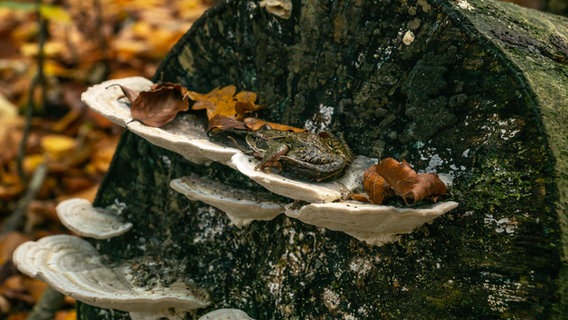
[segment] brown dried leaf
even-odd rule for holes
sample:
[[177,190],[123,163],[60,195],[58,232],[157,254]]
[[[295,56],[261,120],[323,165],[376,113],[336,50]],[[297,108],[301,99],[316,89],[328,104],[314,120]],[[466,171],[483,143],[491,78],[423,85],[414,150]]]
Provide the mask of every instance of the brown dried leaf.
[[0,237],[0,265],[4,264],[11,259],[14,251],[19,245],[27,241],[32,240],[28,236],[20,232],[16,231],[12,231],[5,234]]
[[170,83],[154,84],[150,91],[141,91],[138,95],[126,88],[120,86],[124,93],[131,103],[131,116],[135,119],[149,126],[157,127],[161,127],[170,122],[175,118],[178,112],[182,111],[186,111],[190,108],[188,102],[185,97],[186,89],[178,84]]
[[370,202],[374,204],[381,204],[386,197],[391,197],[395,195],[391,187],[383,177],[376,172],[377,166],[379,165],[375,165],[368,168],[363,175],[364,189],[367,193]]
[[392,158],[385,158],[375,168],[376,172],[383,177],[386,181],[390,185],[397,195],[401,196],[407,205],[411,205],[421,200],[431,196],[446,195],[446,187],[436,174],[431,173],[423,174],[417,174],[406,161],[399,162]]
[[272,129],[277,130],[283,131],[304,132],[307,130],[303,128],[299,128],[282,124],[271,122],[266,121],[258,118],[250,117],[248,117],[244,119],[244,123],[245,122],[247,127],[254,131],[260,130],[263,127],[267,125],[268,126]]
[[230,117],[224,116],[217,114],[213,118],[209,120],[207,131],[208,132],[215,130],[220,130],[224,131],[233,130],[250,130],[243,121],[240,121]]

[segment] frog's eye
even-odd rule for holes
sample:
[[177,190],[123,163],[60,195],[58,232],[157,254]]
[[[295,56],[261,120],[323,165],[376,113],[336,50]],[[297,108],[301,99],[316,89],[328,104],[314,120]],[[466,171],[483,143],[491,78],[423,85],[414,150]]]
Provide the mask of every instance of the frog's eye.
[[260,128],[263,130],[271,130],[273,129],[269,124],[265,124]]
[[326,131],[322,131],[324,132],[319,132],[318,135],[319,137],[324,139],[328,139],[334,137],[331,135],[332,134]]

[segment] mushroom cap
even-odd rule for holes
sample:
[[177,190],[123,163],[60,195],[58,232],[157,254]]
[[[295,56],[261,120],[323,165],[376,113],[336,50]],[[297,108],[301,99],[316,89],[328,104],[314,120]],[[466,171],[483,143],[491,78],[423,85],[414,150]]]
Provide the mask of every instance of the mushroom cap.
[[200,317],[198,320],[255,320],[249,316],[243,311],[239,309],[217,309],[206,314]]
[[127,128],[144,139],[155,145],[182,155],[186,159],[197,164],[206,164],[214,161],[222,163],[227,162],[234,154],[242,152],[235,148],[227,147],[213,142],[208,139],[206,133],[206,128],[198,123],[196,117],[190,114],[180,114],[173,121],[161,128],[148,126],[138,121],[134,121],[127,124]]
[[128,280],[131,276],[129,268],[125,266],[111,267],[105,264],[105,259],[90,243],[78,237],[67,235],[55,235],[42,238],[36,242],[30,241],[19,246],[14,252],[13,260],[20,271],[32,277],[43,280],[58,291],[85,303],[103,308],[131,311],[159,313],[171,308],[178,310],[191,310],[204,307],[209,304],[204,297],[200,296],[181,282],[177,282],[167,287],[155,287],[150,289],[134,285]]
[[105,81],[97,85],[89,87],[81,96],[81,100],[89,106],[96,112],[121,127],[125,127],[132,119],[128,105],[121,98],[125,96],[122,90],[118,85],[121,85],[135,91],[145,91],[150,90],[153,83],[148,79],[141,77],[129,77],[125,78]]
[[107,210],[93,207],[88,200],[77,198],[61,201],[56,208],[57,213],[60,220],[64,226],[81,236],[98,239],[105,239],[115,237],[123,234],[131,229],[133,225],[129,222],[123,222],[117,217],[113,215]]
[[292,9],[292,0],[263,0],[259,2],[260,7],[265,7],[268,12],[274,15],[284,19],[288,19],[291,17]]
[[342,231],[354,237],[371,245],[380,245],[397,240],[400,234],[410,233],[416,228],[457,207],[458,203],[453,201],[441,202],[425,208],[398,208],[390,206],[376,205],[352,201],[337,203],[309,204],[296,209],[288,208],[285,213],[289,217],[301,220],[305,223],[336,231]]
[[249,224],[255,220],[271,220],[280,214],[284,212],[284,206],[279,203],[271,201],[259,199],[254,193],[241,190],[234,189],[222,184],[203,177],[198,177],[194,175],[172,180],[169,185],[175,190],[183,194],[188,198],[192,200],[198,200],[224,211],[236,226],[244,226]]
[[82,94],[81,99],[93,110],[116,124],[126,128],[153,144],[182,155],[188,160],[197,164],[208,163],[212,161],[225,162],[229,160],[234,153],[241,152],[237,149],[226,147],[212,142],[208,140],[205,126],[197,121],[193,115],[189,114],[178,115],[173,121],[161,128],[147,126],[138,121],[133,121],[128,104],[121,98],[125,95],[119,85],[134,91],[146,91],[151,88],[152,82],[142,77],[132,77],[105,81],[91,87]]

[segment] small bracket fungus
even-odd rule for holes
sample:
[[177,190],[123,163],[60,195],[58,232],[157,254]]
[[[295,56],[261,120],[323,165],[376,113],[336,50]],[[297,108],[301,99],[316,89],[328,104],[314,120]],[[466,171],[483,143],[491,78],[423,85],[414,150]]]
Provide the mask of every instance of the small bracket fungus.
[[230,165],[251,179],[272,192],[292,199],[301,200],[309,202],[329,202],[341,199],[348,191],[344,186],[338,183],[334,182],[316,183],[318,182],[306,182],[289,179],[276,174],[270,173],[255,169],[257,162],[254,158],[240,153],[233,156],[231,160]]
[[167,317],[170,313],[167,309],[173,309],[178,313],[205,307],[209,304],[206,298],[198,294],[179,281],[167,287],[157,287],[149,288],[137,287],[130,282],[131,274],[130,268],[126,265],[114,267],[105,265],[103,256],[88,242],[78,237],[67,235],[55,235],[42,238],[36,242],[30,241],[19,246],[14,252],[13,260],[20,271],[32,277],[43,280],[58,291],[85,303],[103,308],[114,309],[148,315],[154,315],[156,319],[163,315]]
[[130,109],[122,98],[124,94],[120,86],[126,87],[133,91],[149,90],[152,84],[149,80],[141,77],[126,78],[106,81],[91,87],[81,95],[81,99],[93,110],[116,124],[126,128],[153,144],[181,155],[191,162],[198,164],[208,163],[212,161],[225,162],[229,160],[231,156],[240,151],[235,149],[216,144],[208,140],[205,127],[196,121],[194,116],[187,114],[178,116],[175,120],[161,128],[147,126],[133,119],[130,114]]
[[169,185],[175,190],[183,194],[188,198],[192,200],[198,200],[224,211],[232,222],[238,227],[245,226],[256,220],[271,220],[280,214],[284,212],[284,206],[276,202],[264,200],[260,200],[252,193],[241,190],[233,189],[221,184],[202,177],[192,176],[188,176],[172,180]]
[[265,7],[266,11],[274,15],[283,19],[290,19],[292,12],[292,0],[263,0],[259,2],[260,7]]
[[75,198],[63,201],[57,205],[56,210],[59,218],[64,226],[81,236],[98,239],[105,239],[115,237],[123,234],[132,228],[132,223],[127,222],[123,222],[106,210],[93,207],[89,201],[84,199]]
[[244,311],[237,309],[219,309],[210,312],[200,317],[198,320],[255,320],[249,316]]
[[[118,80],[111,80],[103,82],[100,84],[90,87],[81,95],[81,99],[96,112],[116,124],[122,127],[126,127],[127,123],[133,120],[130,113],[130,109],[121,101],[119,99],[124,96],[123,92],[117,84],[119,84],[134,91],[143,91],[150,90],[153,83],[149,80],[142,77],[129,77]],[[111,94],[114,99],[109,99]]]
[[355,202],[330,203],[305,205],[298,209],[288,208],[285,214],[292,218],[298,219],[306,223],[336,231],[342,231],[354,237],[371,245],[380,245],[397,240],[399,234],[411,233],[416,228],[457,207],[458,203],[449,201],[439,203],[427,208],[399,208]]

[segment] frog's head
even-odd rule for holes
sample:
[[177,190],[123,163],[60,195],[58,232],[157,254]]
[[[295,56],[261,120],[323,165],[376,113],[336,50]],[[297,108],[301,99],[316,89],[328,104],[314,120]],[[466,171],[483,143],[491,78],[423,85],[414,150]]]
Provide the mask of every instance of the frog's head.
[[246,135],[245,140],[247,144],[253,151],[257,152],[261,152],[265,151],[268,147],[268,140],[270,140],[270,136],[269,132],[272,131],[264,128],[259,130],[250,132]]

